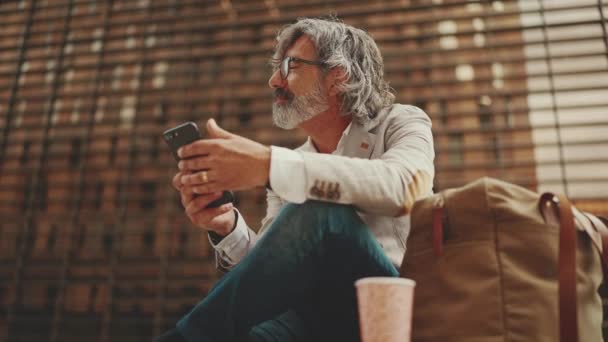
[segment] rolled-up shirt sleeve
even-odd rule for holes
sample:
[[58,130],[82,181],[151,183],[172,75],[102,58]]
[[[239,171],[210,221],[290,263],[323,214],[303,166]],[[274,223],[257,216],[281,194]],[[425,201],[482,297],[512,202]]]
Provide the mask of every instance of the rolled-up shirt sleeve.
[[216,267],[220,269],[229,270],[235,266],[249,251],[253,246],[257,239],[257,235],[247,224],[244,218],[237,209],[235,209],[237,222],[235,229],[218,243],[215,245],[209,236],[209,244],[215,249],[216,259]]
[[251,250],[257,241],[264,233],[267,227],[271,225],[284,203],[273,191],[267,189],[267,208],[266,215],[262,221],[262,225],[257,234],[247,224],[244,218],[239,211],[235,209],[237,216],[237,221],[235,229],[215,245],[209,237],[209,243],[215,249],[216,268],[225,272],[229,271],[240,262],[245,255]]

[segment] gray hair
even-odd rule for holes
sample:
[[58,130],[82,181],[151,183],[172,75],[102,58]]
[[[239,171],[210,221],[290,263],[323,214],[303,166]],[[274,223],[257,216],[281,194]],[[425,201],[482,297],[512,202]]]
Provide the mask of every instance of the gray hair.
[[374,40],[367,33],[362,30],[346,24],[334,18],[323,19],[301,18],[294,23],[286,26],[278,33],[276,46],[273,59],[278,60],[282,58],[286,50],[299,38],[304,35],[310,38],[316,47],[319,60],[324,63],[325,72],[336,67],[342,68],[345,72],[346,80],[339,89],[342,99],[341,111],[343,115],[352,114],[354,120],[363,123],[376,116],[379,110],[392,104],[395,98],[388,83],[384,79],[384,68],[382,56]]

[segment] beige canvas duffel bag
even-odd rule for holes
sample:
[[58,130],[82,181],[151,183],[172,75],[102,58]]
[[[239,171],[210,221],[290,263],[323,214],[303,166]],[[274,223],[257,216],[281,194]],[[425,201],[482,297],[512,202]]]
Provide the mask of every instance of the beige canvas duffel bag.
[[546,193],[541,195],[518,186],[490,178],[484,178],[460,188],[446,190],[415,203],[411,213],[412,227],[401,269],[401,276],[416,280],[412,328],[412,341],[487,342],[518,342],[523,341],[546,342],[602,342],[602,302],[597,290],[603,280],[602,261],[602,236],[608,229],[601,219],[571,207],[566,197]]

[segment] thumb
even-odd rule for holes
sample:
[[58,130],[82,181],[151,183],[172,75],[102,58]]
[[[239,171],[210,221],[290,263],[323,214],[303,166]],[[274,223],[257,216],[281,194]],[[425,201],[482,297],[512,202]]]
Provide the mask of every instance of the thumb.
[[234,135],[233,134],[219,127],[214,119],[210,119],[207,121],[206,128],[207,130],[210,138],[216,138],[225,139],[230,138]]

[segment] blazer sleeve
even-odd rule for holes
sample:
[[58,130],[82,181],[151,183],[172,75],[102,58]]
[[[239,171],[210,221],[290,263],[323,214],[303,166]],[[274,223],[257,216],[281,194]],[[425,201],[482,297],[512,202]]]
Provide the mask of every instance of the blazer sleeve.
[[352,205],[362,212],[385,216],[398,216],[407,214],[415,200],[432,193],[432,182],[434,175],[434,150],[430,118],[420,109],[413,106],[395,105],[379,128],[378,137],[384,139],[375,142],[374,149],[383,148],[383,153],[374,159],[370,159],[302,152],[306,172],[307,198]]

